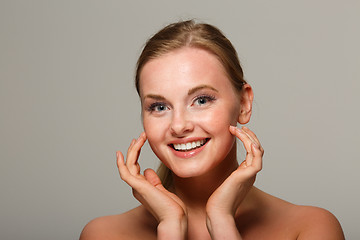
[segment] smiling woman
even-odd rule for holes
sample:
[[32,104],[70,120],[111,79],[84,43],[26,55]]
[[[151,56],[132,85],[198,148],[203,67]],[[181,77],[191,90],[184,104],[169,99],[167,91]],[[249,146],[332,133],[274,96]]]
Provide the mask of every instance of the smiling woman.
[[[138,139],[132,140],[125,159],[121,152],[117,152],[118,169],[122,179],[132,187],[135,198],[141,202],[141,206],[119,215],[100,217],[90,222],[84,229],[81,236],[81,240],[96,239],[294,239],[344,239],[340,224],[332,214],[321,208],[295,205],[265,193],[253,186],[257,174],[262,168],[262,159],[264,151],[256,135],[246,127],[238,128],[237,124],[249,123],[252,110],[253,92],[251,86],[245,82],[240,64],[235,50],[227,38],[216,27],[206,24],[198,24],[193,21],[186,21],[169,25],[149,39],[139,59],[136,78],[136,86],[141,100],[144,131]],[[153,151],[162,163],[157,175],[151,168],[141,173],[138,161],[140,150],[147,140]],[[242,142],[247,153],[245,160],[238,164],[236,138]]]
[[[240,122],[246,123],[250,116],[251,108],[245,111],[244,106],[240,105],[240,96],[232,87],[231,83],[223,72],[223,67],[216,57],[207,51],[199,48],[183,47],[148,62],[143,68],[140,78],[140,95],[143,107],[143,125],[151,147],[157,156],[176,176],[184,178],[200,176],[206,173],[210,176],[212,171],[221,161],[235,167],[236,157],[228,155],[231,149],[235,150],[234,137],[228,130],[230,125],[235,126],[240,116],[240,106],[246,114]],[[199,148],[179,151],[173,148],[174,144],[191,145],[197,141],[201,141],[205,144]],[[252,95],[250,85],[248,91],[240,95],[245,99],[251,100],[253,96],[247,96],[248,94]],[[151,105],[162,106],[162,111],[147,111]],[[163,96],[161,100],[146,97],[149,95]]]

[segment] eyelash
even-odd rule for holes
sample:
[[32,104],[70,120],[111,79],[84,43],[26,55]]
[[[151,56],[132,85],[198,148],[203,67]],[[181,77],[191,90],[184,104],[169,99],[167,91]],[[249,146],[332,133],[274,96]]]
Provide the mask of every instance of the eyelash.
[[[149,112],[161,112],[167,109],[168,109],[167,104],[163,102],[155,102],[151,104],[150,105],[150,106],[145,109]],[[216,100],[216,97],[212,95],[199,95],[201,96],[197,96],[193,101],[193,103],[192,105],[196,104],[197,101],[202,100],[206,100],[206,102],[204,103],[199,104],[199,103],[196,105],[203,105],[209,102],[212,102]],[[157,107],[162,107],[165,109],[161,110],[156,110]]]
[[147,111],[152,112],[156,111],[159,112],[164,110],[157,111],[159,110],[154,110],[158,107],[163,106],[165,111],[166,107],[167,109],[166,104],[167,103],[160,102],[156,102],[151,104],[150,105],[147,109]]
[[212,102],[216,100],[215,96],[211,95],[199,95],[201,96],[197,96],[194,100],[194,104],[197,100],[198,101],[202,99],[205,99],[207,102],[200,105],[203,105],[207,103],[208,102]]

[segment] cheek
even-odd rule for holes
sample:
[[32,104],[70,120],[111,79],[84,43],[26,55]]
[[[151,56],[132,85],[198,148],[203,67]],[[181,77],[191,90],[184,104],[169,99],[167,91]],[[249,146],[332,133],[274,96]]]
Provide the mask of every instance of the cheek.
[[206,112],[201,118],[201,122],[206,126],[215,130],[216,129],[219,131],[229,131],[228,129],[230,125],[236,125],[237,121],[237,117],[238,115],[235,109],[231,109],[223,107],[219,107]]
[[166,154],[167,150],[166,149],[167,147],[163,144],[166,136],[166,129],[165,122],[155,118],[156,119],[152,118],[150,119],[146,119],[148,120],[143,119],[143,124],[144,130],[146,134],[149,145],[153,152],[161,162],[162,162],[166,165],[167,161],[165,160],[167,159]]
[[148,141],[151,142],[156,139],[159,135],[160,134],[156,134],[157,130],[157,126],[159,126],[159,124],[158,124],[152,120],[144,118],[143,120],[143,124],[144,130],[146,134]]
[[144,117],[143,120],[143,125],[148,141],[148,142],[155,153],[156,153],[159,144],[163,143],[164,139],[166,135],[166,121],[160,118],[148,118]]

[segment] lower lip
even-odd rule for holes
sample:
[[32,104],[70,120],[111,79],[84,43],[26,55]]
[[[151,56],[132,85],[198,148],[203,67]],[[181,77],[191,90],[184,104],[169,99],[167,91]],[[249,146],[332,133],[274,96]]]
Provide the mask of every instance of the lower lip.
[[188,151],[176,151],[174,148],[170,147],[173,152],[175,156],[182,158],[190,158],[196,155],[202,151],[208,143],[211,140],[208,140],[205,144],[198,148]]

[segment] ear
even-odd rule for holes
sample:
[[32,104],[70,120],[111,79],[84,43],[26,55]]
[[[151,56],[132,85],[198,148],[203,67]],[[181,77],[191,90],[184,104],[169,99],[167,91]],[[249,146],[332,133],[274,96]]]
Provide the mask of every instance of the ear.
[[240,124],[244,124],[249,123],[252,112],[253,93],[253,91],[250,85],[248,84],[244,84],[241,92],[240,101],[240,111],[238,119],[238,121]]

